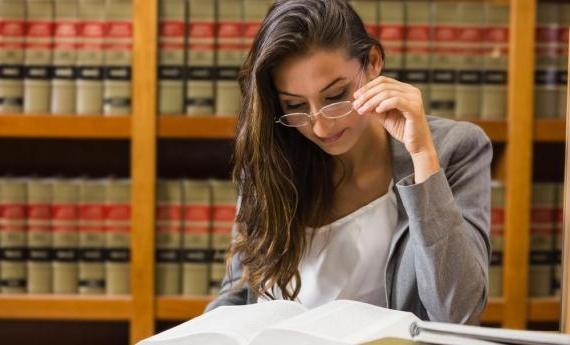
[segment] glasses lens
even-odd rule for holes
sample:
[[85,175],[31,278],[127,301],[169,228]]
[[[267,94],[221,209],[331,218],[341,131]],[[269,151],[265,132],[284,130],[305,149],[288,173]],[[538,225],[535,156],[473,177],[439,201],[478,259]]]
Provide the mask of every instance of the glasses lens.
[[344,101],[342,102],[334,103],[324,107],[321,110],[322,115],[327,118],[338,118],[343,117],[351,113],[353,109],[351,101]]
[[308,123],[309,119],[309,118],[307,114],[299,113],[291,113],[293,114],[289,114],[281,116],[280,119],[281,123],[282,123],[287,126],[294,127],[302,126]]

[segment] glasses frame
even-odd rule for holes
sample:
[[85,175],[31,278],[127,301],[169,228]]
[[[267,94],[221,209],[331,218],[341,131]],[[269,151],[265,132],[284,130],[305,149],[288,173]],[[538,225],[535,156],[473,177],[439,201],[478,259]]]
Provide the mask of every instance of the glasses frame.
[[[335,120],[343,118],[349,115],[353,112],[352,105],[351,106],[351,110],[340,116],[335,117],[331,117],[324,115],[323,110],[327,111],[325,109],[342,104],[352,103],[352,101],[348,100],[346,101],[342,101],[329,104],[320,108],[317,112],[313,113],[295,112],[296,113],[285,114],[281,115],[275,122],[287,127],[297,128],[305,126],[313,123],[313,119],[320,115],[324,118],[331,120]],[[291,115],[303,115],[306,117],[306,121],[300,125],[289,125],[282,120]],[[352,84],[358,75],[359,83],[365,68],[360,68],[359,72],[352,78],[351,82]]]

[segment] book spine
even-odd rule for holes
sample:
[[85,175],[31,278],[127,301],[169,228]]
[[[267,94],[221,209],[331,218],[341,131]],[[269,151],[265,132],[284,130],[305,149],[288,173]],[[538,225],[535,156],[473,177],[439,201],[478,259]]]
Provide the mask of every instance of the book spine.
[[76,61],[77,51],[76,47],[77,43],[78,27],[77,23],[78,19],[78,15],[77,0],[58,0],[54,2],[54,36],[53,59],[53,66],[51,86],[51,112],[54,114],[75,114],[76,90]]
[[264,18],[267,13],[269,8],[272,4],[272,0],[244,0],[243,7],[244,5],[243,16],[244,16],[243,27],[244,43],[242,60],[244,62],[251,48],[255,38],[260,28]]
[[386,55],[386,59],[382,73],[384,75],[399,80],[403,80],[404,64],[405,51],[404,47],[405,37],[405,6],[403,2],[399,1],[381,1],[378,6],[379,12],[379,39],[384,47]]
[[239,111],[241,100],[241,95],[237,79],[238,74],[242,61],[242,48],[244,44],[243,23],[243,0],[217,0],[217,5],[216,48],[216,58],[215,109],[215,114],[227,116],[235,116]]
[[491,191],[491,244],[492,252],[489,270],[489,297],[502,297],[503,277],[503,262],[504,240],[504,224],[505,220],[504,213],[505,204],[504,199],[504,185],[498,181],[493,181]]
[[214,114],[214,83],[216,27],[216,21],[215,0],[188,0],[188,41],[187,45],[185,81],[186,82],[185,111],[187,115],[209,115]]
[[25,30],[25,2],[18,0],[2,0],[0,3],[0,113],[21,113],[23,109],[23,77]]
[[207,181],[185,180],[183,183],[184,204],[183,215],[183,251],[182,255],[183,265],[182,294],[187,295],[207,295],[209,284],[209,262],[211,261],[209,247],[210,238],[211,204],[211,194],[210,187]]
[[79,195],[79,294],[105,294],[105,271],[104,266],[105,258],[104,254],[105,250],[104,213],[105,209],[105,184],[99,180],[82,180],[80,184]]
[[181,245],[182,207],[182,186],[179,180],[164,180],[158,182],[157,191],[157,196],[158,200],[156,213],[157,217],[156,232],[156,257],[157,263],[156,268],[156,290],[158,295],[176,295],[180,294],[181,280],[181,257],[180,259]]
[[430,107],[432,115],[448,118],[453,118],[455,113],[455,95],[456,73],[458,54],[457,44],[458,10],[457,3],[438,1],[432,2],[432,15],[433,19],[432,28],[433,33],[432,74],[432,78],[430,88]]
[[482,46],[484,35],[484,8],[483,3],[477,2],[460,2],[458,5],[458,19],[459,23],[457,37],[458,50],[457,73],[455,116],[458,119],[470,119],[479,118],[481,111],[482,73],[483,65]]
[[24,78],[24,113],[30,113],[34,114],[43,113],[48,113],[50,110],[50,90],[53,41],[53,4],[51,0],[26,0],[26,7],[27,14],[26,23],[25,55]]
[[558,93],[557,87],[558,83],[557,79],[558,57],[558,36],[559,6],[555,3],[537,3],[537,22],[535,32],[535,66],[534,113],[537,118],[555,118],[558,114],[558,103],[557,99]]
[[509,19],[509,5],[498,3],[489,3],[485,2],[485,17],[486,19],[485,32],[484,56],[483,61],[484,65],[481,118],[488,120],[501,120],[506,118],[506,113],[508,66]]
[[52,240],[51,221],[52,185],[49,181],[40,179],[33,179],[28,181],[28,212],[27,216],[28,228],[28,237],[27,241],[28,251],[27,276],[28,286],[27,293],[52,293]]
[[184,83],[185,45],[186,35],[186,0],[165,0],[160,2],[159,41],[159,96],[158,105],[160,114],[183,114]]
[[124,295],[130,293],[130,246],[131,218],[130,195],[131,185],[129,180],[113,180],[107,180],[106,187],[105,222],[106,250],[105,274],[106,286],[106,293],[110,295]]
[[563,232],[564,198],[564,183],[556,183],[556,202],[555,215],[554,217],[555,221],[553,243],[553,272],[552,295],[560,295],[562,272],[562,263],[561,259],[562,255],[562,242],[563,244],[562,236]]
[[554,220],[555,186],[550,183],[535,183],[532,190],[533,194],[532,199],[531,222],[530,258],[529,277],[529,295],[533,297],[547,296],[550,295],[552,277],[551,264],[552,244]]
[[558,68],[557,76],[558,88],[558,109],[557,113],[559,118],[565,119],[567,115],[567,88],[568,66],[568,48],[570,24],[570,4],[560,4],[560,21],[558,39],[559,39]]
[[351,0],[350,3],[353,8],[362,20],[368,34],[372,37],[378,37],[379,33],[378,18],[379,12],[378,7],[380,3],[376,1],[362,0]]
[[25,293],[27,285],[26,277],[27,243],[26,223],[27,205],[27,186],[25,180],[15,179],[6,179],[2,181],[0,201],[0,207],[2,211],[2,216],[0,226],[1,260],[0,274],[2,289],[2,293]]
[[426,113],[430,113],[430,89],[431,77],[432,39],[430,2],[418,1],[409,1],[405,3],[406,5],[406,20],[405,39],[406,43],[405,64],[405,68],[403,78],[405,82],[413,85],[421,91],[424,109]]
[[104,78],[103,111],[105,115],[129,115],[131,111],[131,102],[132,30],[132,0],[107,0],[105,15],[106,20],[105,31],[104,58]]
[[77,87],[76,110],[78,115],[90,115],[102,113],[104,64],[104,43],[105,23],[104,19],[105,9],[105,0],[79,0],[79,16],[80,20],[78,33],[77,68]]
[[77,293],[78,287],[78,255],[79,235],[78,230],[79,210],[78,206],[79,198],[79,186],[76,180],[56,180],[53,186],[52,221],[53,233],[53,248],[54,252],[53,269],[53,292],[60,294],[72,294]]
[[215,180],[211,182],[213,206],[212,216],[211,242],[210,246],[212,253],[212,258],[209,287],[209,294],[214,295],[218,294],[223,279],[225,275],[225,256],[231,242],[231,231],[235,217],[236,211],[236,201],[237,199],[235,187],[231,181],[217,181]]

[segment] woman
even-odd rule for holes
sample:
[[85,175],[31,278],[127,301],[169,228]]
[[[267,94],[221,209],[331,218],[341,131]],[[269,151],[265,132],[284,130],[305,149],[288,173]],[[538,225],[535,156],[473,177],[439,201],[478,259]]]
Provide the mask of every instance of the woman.
[[290,0],[276,2],[267,14],[241,72],[239,80],[244,99],[239,116],[235,153],[234,179],[238,185],[240,201],[232,245],[227,257],[228,272],[222,284],[220,295],[207,306],[206,312],[218,306],[252,303],[278,298],[296,300],[311,308],[335,299],[352,299],[400,310],[410,311],[422,318],[441,322],[476,323],[486,302],[489,255],[489,217],[491,144],[485,134],[473,124],[425,116],[420,91],[412,86],[381,75],[385,55],[379,42],[368,36],[361,20],[345,0]]

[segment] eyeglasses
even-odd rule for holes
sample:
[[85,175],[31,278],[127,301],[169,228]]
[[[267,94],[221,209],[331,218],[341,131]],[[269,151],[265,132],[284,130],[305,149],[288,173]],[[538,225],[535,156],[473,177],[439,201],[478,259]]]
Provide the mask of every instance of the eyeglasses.
[[[289,127],[299,127],[307,125],[311,123],[312,119],[320,115],[327,119],[339,119],[347,116],[351,114],[353,110],[352,101],[341,101],[324,106],[318,111],[313,114],[303,113],[293,113],[282,115],[274,122]],[[362,68],[357,75],[359,78],[359,83],[363,70]],[[354,81],[354,77],[352,81]]]

